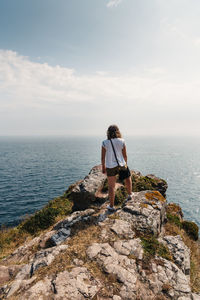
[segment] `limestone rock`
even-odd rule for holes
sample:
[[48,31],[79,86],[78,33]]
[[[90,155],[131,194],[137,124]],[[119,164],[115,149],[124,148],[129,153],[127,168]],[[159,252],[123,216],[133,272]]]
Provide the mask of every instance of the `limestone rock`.
[[31,263],[27,263],[29,264],[25,264],[17,274],[15,278],[15,280],[21,280],[30,278],[31,274]]
[[192,300],[200,300],[200,294],[198,294],[192,293]]
[[138,238],[134,239],[128,240],[119,240],[115,242],[114,243],[113,248],[114,246],[115,251],[117,251],[117,253],[124,255],[132,255],[132,256],[141,260],[143,258],[143,254],[144,252],[141,244],[141,240]]
[[[40,299],[38,300],[53,299],[48,296],[53,293],[52,288],[52,284],[51,286],[52,279],[46,278],[43,279],[45,280],[41,280],[39,281],[34,285],[23,295],[24,299],[35,300]],[[46,294],[46,298],[45,296]]]
[[165,219],[165,213],[166,201],[164,197],[160,193],[156,191],[143,191],[141,192],[137,192],[133,193],[132,199],[126,202],[123,208],[123,210],[118,213],[120,218],[129,222],[133,225],[133,227],[140,231],[152,233],[158,235],[161,231],[161,227]]
[[18,265],[14,265],[6,266],[0,265],[0,286],[6,282],[14,278],[17,273],[22,267],[23,266]]
[[117,219],[116,220],[115,218],[114,223],[110,228],[112,231],[116,233],[119,237],[124,238],[133,238],[135,235],[134,231],[131,229],[131,225],[130,223],[123,220]]
[[33,282],[36,279],[33,275],[36,270],[42,267],[50,265],[58,254],[63,251],[67,249],[69,247],[66,245],[59,245],[61,246],[54,247],[37,252],[29,263],[23,266],[17,274],[14,281],[11,283],[7,297],[9,297],[14,294],[17,290],[28,285]]
[[[132,198],[124,203],[122,207],[117,207],[115,212],[108,212],[105,203],[97,209],[84,209],[96,201],[106,177],[101,171],[101,166],[95,166],[85,179],[72,186],[68,192],[74,201],[74,209],[80,208],[56,224],[51,231],[46,232],[26,243],[1,262],[0,269],[0,292],[0,299],[6,299],[10,297],[18,299],[40,300],[69,299],[81,300],[85,299],[142,300],[168,299],[179,300],[200,300],[200,295],[191,292],[190,283],[190,251],[183,242],[180,236],[164,236],[163,226],[166,216],[166,200],[162,195],[166,190],[165,182],[153,175],[143,176],[139,173],[132,172],[132,176],[142,177],[138,185],[146,180],[149,185],[155,183],[154,188],[159,187],[161,191],[149,190],[133,193]],[[158,241],[166,245],[169,249],[173,257],[173,262],[157,256],[147,257],[142,246],[140,237],[144,234],[158,235]],[[84,231],[79,236],[81,248],[73,245],[73,238],[77,244],[76,233],[83,226]],[[66,253],[66,270],[61,272],[58,268],[65,258]],[[40,273],[36,270],[46,266],[50,266],[42,270],[44,277],[40,281]],[[97,241],[88,247],[88,240],[91,236],[92,241]],[[50,267],[53,261],[57,264],[55,269]],[[62,259],[54,260],[62,252]],[[86,248],[86,256],[81,254]],[[87,240],[85,245],[85,238],[84,233],[86,233]],[[151,178],[153,183],[145,179]],[[71,260],[68,266],[68,261],[71,256]]]
[[57,255],[64,251],[68,248],[68,245],[61,245],[59,246],[42,250],[36,253],[32,261],[30,273],[30,276],[32,276],[36,270],[40,268],[41,267],[50,265],[53,262]]
[[50,237],[51,238],[47,240],[47,244],[50,246],[55,246],[60,244],[66,240],[70,235],[71,234],[71,230],[70,228],[66,229],[64,228],[62,228],[59,230],[54,234]]
[[139,272],[142,280],[148,282],[149,287],[156,295],[160,292],[162,292],[163,286],[167,284],[169,287],[169,291],[170,289],[174,298],[172,299],[177,299],[178,297],[185,296],[190,297],[191,291],[189,278],[172,262],[167,260],[160,257],[159,258],[159,264],[157,264],[150,262],[150,272],[146,272],[142,267],[139,268]]
[[35,237],[35,238],[31,240],[26,242],[21,246],[18,248],[11,254],[6,258],[2,260],[4,262],[9,264],[13,262],[14,264],[17,260],[18,263],[22,263],[25,262],[30,259],[31,255],[32,257],[33,250],[38,244],[40,240],[40,237]]
[[106,175],[102,173],[101,165],[100,165],[93,167],[89,173],[80,184],[79,182],[72,190],[70,195],[70,199],[74,202],[73,210],[83,210],[87,208],[92,204],[94,203],[96,199],[95,195],[102,186],[104,182],[106,179]]
[[38,242],[40,248],[47,248],[51,246],[50,244],[49,246],[49,241],[54,234],[56,234],[56,230],[52,230],[50,231],[49,231],[44,234],[42,234],[40,235],[40,239],[39,244]]
[[24,296],[24,299],[34,300],[43,299],[60,299],[72,300],[70,299],[82,300],[86,298],[91,299],[93,298],[100,288],[101,286],[100,282],[94,279],[88,270],[84,267],[76,267],[71,270],[71,272],[65,271],[57,274],[56,278],[46,278],[43,280],[38,282],[27,291]]
[[93,214],[96,211],[93,209],[87,209],[83,211],[76,211],[69,216],[55,224],[54,226],[54,230],[58,230],[62,228],[66,228],[70,227],[76,223]]
[[22,279],[18,279],[14,281],[10,288],[6,298],[9,298],[11,296],[20,289],[28,288],[26,287],[29,286],[36,278],[37,277],[32,277],[32,278],[24,280]]
[[66,245],[61,245],[59,246],[50,248],[36,252],[36,253],[30,261],[29,264],[24,265],[21,269],[17,274],[15,279],[21,279],[19,280],[27,279],[33,276],[34,272],[41,267],[50,265],[58,254],[63,251],[67,249],[69,247]]
[[89,258],[97,261],[103,268],[106,273],[110,274],[114,274],[117,278],[118,281],[122,283],[122,286],[120,290],[120,296],[124,299],[132,299],[131,297],[135,296],[136,288],[135,283],[136,285],[137,277],[135,260],[127,258],[127,256],[118,254],[108,243],[99,244],[93,243],[87,250],[87,254]]
[[164,243],[169,249],[173,256],[175,262],[187,276],[188,275],[190,274],[190,252],[189,248],[185,245],[180,236],[181,235],[176,235],[178,236],[164,236],[162,240],[161,238],[160,241]]
[[113,300],[121,300],[123,298],[119,297],[121,296],[115,295],[113,296]]
[[54,229],[54,234],[51,235],[49,239],[46,240],[46,244],[50,246],[55,246],[60,244],[65,241],[69,236],[70,238],[71,231],[71,227],[75,224],[82,221],[82,222],[87,221],[94,212],[95,212],[94,209],[87,209],[83,211],[77,211],[73,213],[72,214],[56,224],[55,225],[53,229]]

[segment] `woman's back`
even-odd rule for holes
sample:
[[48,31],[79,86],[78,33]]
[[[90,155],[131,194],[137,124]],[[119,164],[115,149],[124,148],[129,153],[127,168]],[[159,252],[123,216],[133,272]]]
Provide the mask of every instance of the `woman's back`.
[[[115,157],[111,142],[109,139],[107,139],[102,142],[102,146],[106,149],[106,161],[105,159],[106,167],[109,168],[113,168],[117,166],[118,166],[118,164]],[[113,138],[112,141],[116,154],[120,166],[124,166],[126,164],[122,153],[122,151],[123,147],[124,149],[125,143],[124,139],[120,138]]]

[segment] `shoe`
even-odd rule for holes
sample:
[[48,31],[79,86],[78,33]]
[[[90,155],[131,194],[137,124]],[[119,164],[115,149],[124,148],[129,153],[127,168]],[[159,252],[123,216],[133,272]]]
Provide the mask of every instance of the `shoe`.
[[110,211],[115,211],[115,208],[110,206],[111,205],[107,205],[107,209]]
[[125,203],[130,200],[132,199],[133,193],[130,194],[132,195],[127,195],[129,196],[125,199],[124,203]]

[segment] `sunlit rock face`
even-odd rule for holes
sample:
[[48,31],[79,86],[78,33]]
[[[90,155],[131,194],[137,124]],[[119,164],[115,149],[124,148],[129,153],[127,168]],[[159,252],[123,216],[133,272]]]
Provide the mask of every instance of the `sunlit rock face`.
[[[76,208],[82,208],[75,211],[61,219],[47,230],[18,248],[12,254],[0,261],[0,299],[27,299],[36,300],[54,299],[81,300],[86,299],[141,300],[165,299],[184,300],[188,299],[200,300],[200,295],[191,291],[190,280],[190,263],[191,253],[180,235],[173,235],[165,234],[165,230],[167,202],[163,195],[166,190],[161,191],[149,188],[150,181],[146,178],[148,190],[134,192],[129,200],[123,199],[122,204],[117,206],[115,211],[111,212],[106,209],[106,177],[101,172],[100,166],[95,166],[84,180],[73,186],[70,196]],[[141,174],[132,172],[134,179],[133,185],[138,189],[144,178]],[[164,182],[151,174],[152,179],[161,182],[166,186]],[[137,185],[136,180],[134,176],[138,176]],[[118,188],[122,188],[119,183]],[[139,185],[139,176],[141,180]],[[101,198],[102,202],[97,200]]]

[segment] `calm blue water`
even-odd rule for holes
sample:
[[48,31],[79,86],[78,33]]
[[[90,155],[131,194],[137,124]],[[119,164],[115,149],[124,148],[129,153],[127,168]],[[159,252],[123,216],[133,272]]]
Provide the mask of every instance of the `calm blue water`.
[[[44,206],[47,202],[57,196],[62,195],[69,185],[80,179],[84,178],[93,166],[100,163],[100,150],[102,138],[32,137],[0,137],[0,224],[13,225],[17,224],[24,215],[32,213]],[[169,202],[175,202],[180,204],[183,210],[185,218],[195,221],[200,226],[200,140],[193,138],[131,138],[127,137],[126,141],[128,153],[128,163],[130,168],[141,172],[145,175],[150,173],[165,179],[168,183],[167,198]]]

